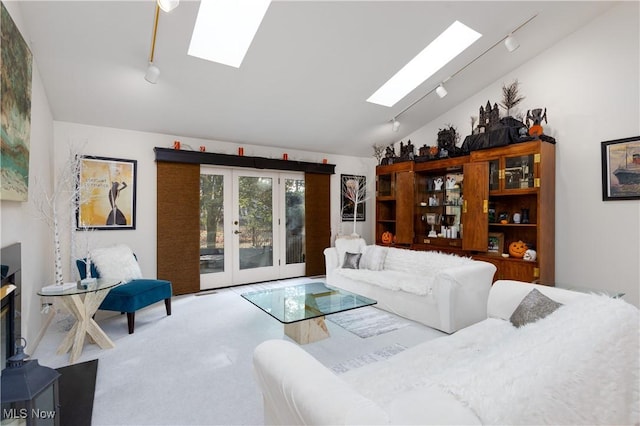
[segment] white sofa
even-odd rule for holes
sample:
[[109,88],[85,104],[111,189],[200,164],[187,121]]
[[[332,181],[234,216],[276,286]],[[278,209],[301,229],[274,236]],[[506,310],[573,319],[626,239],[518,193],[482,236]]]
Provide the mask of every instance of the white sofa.
[[[337,239],[334,247],[324,249],[327,285],[340,288],[378,301],[377,307],[447,333],[454,332],[486,318],[486,302],[496,268],[493,264],[433,251],[418,251],[366,244],[364,239]],[[345,253],[361,253],[358,269],[343,268]]]
[[[297,345],[283,340],[270,340],[259,345],[254,352],[255,375],[264,397],[265,424],[528,424],[612,425],[638,424],[640,401],[638,394],[639,372],[639,310],[623,300],[512,281],[497,281],[492,288],[488,302],[488,318],[456,333],[425,342],[387,359],[336,375]],[[514,327],[509,319],[524,297],[534,288],[563,305],[547,316],[519,328]]]

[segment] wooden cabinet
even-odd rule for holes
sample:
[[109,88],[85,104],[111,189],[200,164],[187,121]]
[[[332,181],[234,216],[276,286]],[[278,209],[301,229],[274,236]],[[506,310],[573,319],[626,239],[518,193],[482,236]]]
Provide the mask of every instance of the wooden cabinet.
[[414,244],[440,248],[453,249],[462,247],[461,228],[465,188],[464,184],[463,165],[468,161],[468,157],[459,157],[452,159],[446,159],[414,164],[415,193],[414,210]]
[[[405,242],[411,234],[414,249],[437,250],[466,255],[495,264],[498,270],[494,279],[511,279],[553,285],[555,277],[555,145],[540,141],[533,141],[502,147],[476,151],[465,157],[414,164],[410,162],[378,167],[379,189],[381,175],[391,189],[390,195],[378,196],[377,241],[384,230],[393,230],[398,242]],[[535,261],[503,256],[511,243],[521,240],[537,252]],[[495,245],[489,248],[489,239],[501,241],[502,248]],[[444,233],[447,228],[455,229],[452,234]],[[412,200],[411,206],[407,206],[407,198]],[[383,221],[392,216],[392,222]],[[387,168],[398,167],[394,172]]]
[[[542,284],[553,285],[555,278],[555,145],[540,141],[534,141],[498,148],[471,152],[470,158],[471,164],[484,164],[488,169],[488,182],[489,196],[486,214],[482,213],[483,217],[486,215],[488,232],[502,237],[504,246],[503,252],[508,253],[509,244],[520,240],[536,251],[536,261],[528,261],[511,257],[499,259],[497,279],[512,279],[526,281],[534,281]],[[478,254],[473,257],[484,258],[485,254]],[[474,209],[471,214],[481,214],[478,210]]]
[[376,244],[382,244],[382,233],[389,232],[393,233],[395,245],[410,245],[413,241],[413,191],[414,185],[413,162],[403,162],[391,165],[378,166],[376,170]]

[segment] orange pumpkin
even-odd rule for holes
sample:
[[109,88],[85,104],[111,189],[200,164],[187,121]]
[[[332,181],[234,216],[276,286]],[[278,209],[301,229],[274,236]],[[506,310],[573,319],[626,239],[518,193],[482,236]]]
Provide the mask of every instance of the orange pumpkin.
[[520,240],[518,241],[512,242],[509,246],[509,255],[515,258],[523,258],[525,253],[528,249],[528,248],[527,244]]
[[381,240],[383,244],[390,244],[393,242],[394,236],[390,231],[384,231],[381,236]]

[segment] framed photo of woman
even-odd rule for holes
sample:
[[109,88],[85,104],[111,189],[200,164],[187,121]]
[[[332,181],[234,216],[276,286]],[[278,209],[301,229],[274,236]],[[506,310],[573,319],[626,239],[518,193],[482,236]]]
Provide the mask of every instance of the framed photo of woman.
[[83,230],[96,229],[101,230],[126,229],[135,229],[136,183],[137,161],[131,160],[89,156],[80,157],[79,174],[77,183],[76,230]]

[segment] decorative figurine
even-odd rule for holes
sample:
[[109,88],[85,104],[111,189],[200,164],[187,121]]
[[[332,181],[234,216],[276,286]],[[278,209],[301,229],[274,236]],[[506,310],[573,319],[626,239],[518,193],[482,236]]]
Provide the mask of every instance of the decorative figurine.
[[385,153],[385,157],[381,160],[381,165],[388,165],[393,164],[395,158],[397,158],[395,152],[393,145],[390,145],[386,147]]
[[451,176],[447,176],[446,179],[446,188],[449,189],[453,189],[455,186],[457,182],[455,177]]
[[523,259],[527,261],[535,261],[537,257],[537,253],[535,250],[531,249],[527,249],[524,254]]
[[443,182],[444,182],[442,178],[441,177],[437,177],[439,178],[434,179],[434,186],[436,191],[440,191],[442,188]]
[[[538,109],[528,110],[527,113],[526,120],[529,127],[529,135],[532,136],[538,137],[543,134],[543,128],[541,124],[543,119],[547,124],[546,108],[544,108],[544,113],[542,108],[536,108]],[[529,122],[531,120],[533,121],[533,125],[529,126]]]

